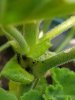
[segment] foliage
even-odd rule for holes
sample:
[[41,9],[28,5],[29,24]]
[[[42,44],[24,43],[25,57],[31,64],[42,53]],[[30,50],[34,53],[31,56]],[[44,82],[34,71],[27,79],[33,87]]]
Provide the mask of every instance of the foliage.
[[14,94],[9,93],[4,90],[0,88],[0,99],[5,100],[17,100],[16,96],[12,95]]
[[74,90],[75,85],[75,81],[74,76],[75,78],[75,73],[65,68],[60,69],[58,68],[55,68],[51,69],[51,70],[53,82],[53,85],[48,86],[46,89],[44,97],[46,100],[50,100],[49,99],[53,100],[57,99],[55,100],[61,100],[59,99],[64,100],[74,100],[75,98],[75,94],[74,96],[75,92],[75,88]]
[[0,3],[1,7],[0,5],[0,13],[1,11],[0,16],[0,23],[7,24],[11,23],[10,24],[14,23],[12,24],[16,23],[16,24],[21,22],[25,23],[23,22],[32,22],[32,21],[41,19],[46,18],[44,19],[48,18],[52,18],[56,16],[56,15],[59,16],[71,13],[75,12],[74,11],[75,5],[75,1],[71,0],[60,0],[62,1],[58,0],[31,0],[33,1],[27,0],[12,0],[14,1],[6,0],[1,0]]
[[[75,16],[73,15],[75,10],[75,1],[71,0],[21,0],[11,0],[13,1],[7,0],[0,0],[0,36],[5,35],[8,40],[6,43],[1,46],[0,47],[0,53],[2,52],[6,49],[11,46],[15,54],[5,65],[3,69],[2,69],[0,73],[0,77],[2,80],[3,76],[9,80],[9,90],[7,91],[1,88],[0,89],[0,99],[3,100],[74,100],[75,98],[75,88],[74,90],[75,84],[75,73],[65,68],[59,69],[61,68],[57,68],[58,66],[71,61],[75,59],[75,47],[69,49],[64,51],[62,50],[65,45],[74,35],[75,27],[74,29],[75,21]],[[57,51],[62,51],[60,52],[52,52],[48,49],[52,47],[52,45],[53,45],[51,41],[56,37],[66,30],[70,29],[71,27],[71,31],[69,31],[69,34],[65,40],[64,45],[63,43],[61,48],[60,46]],[[47,32],[46,31],[47,26],[49,25],[49,21],[56,17],[61,17],[61,16],[65,17],[66,20],[52,29]],[[43,20],[44,22],[42,30],[44,34],[41,38],[39,37],[40,33],[40,24]],[[46,81],[47,76],[46,74],[49,69],[50,78],[52,79],[52,83],[50,84]],[[72,16],[69,19],[68,16]]]

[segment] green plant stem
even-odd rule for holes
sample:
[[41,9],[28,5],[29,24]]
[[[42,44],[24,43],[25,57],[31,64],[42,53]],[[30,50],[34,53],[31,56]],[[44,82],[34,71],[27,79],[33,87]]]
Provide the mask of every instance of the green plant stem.
[[35,44],[37,43],[39,36],[39,22],[33,22],[35,23],[25,24],[23,27],[23,35],[27,42],[30,47],[31,47]]
[[18,99],[19,100],[21,95],[22,89],[22,85],[21,84],[10,80],[9,83],[9,91],[16,95]]
[[75,32],[75,28],[72,28],[68,33],[68,34],[65,38],[61,45],[56,49],[56,52],[59,52],[64,49],[64,48],[69,42],[73,37],[75,33],[73,32]]
[[14,40],[10,40],[12,41],[9,41],[3,45],[1,46],[0,47],[0,52],[4,51],[6,49],[11,46],[12,46],[13,49],[18,53],[22,53],[22,50],[18,43]]
[[1,27],[1,30],[3,33],[8,39],[9,40],[13,40],[14,38],[7,32],[2,28],[4,27]]
[[9,33],[19,44],[22,49],[23,49],[23,53],[26,54],[29,52],[29,47],[26,41],[19,31],[15,28],[12,26],[6,26],[4,27],[3,27],[5,31]]
[[56,67],[65,63],[72,61],[74,58],[75,60],[75,47],[70,49],[69,49],[56,54],[48,59],[42,62],[41,61],[36,63],[33,67],[33,72],[35,75],[41,77],[39,76],[45,74],[46,71],[53,67]]
[[73,16],[61,24],[57,26],[43,36],[39,41],[39,42],[43,42],[44,41],[53,39],[55,37],[61,33],[65,31],[75,25],[75,16]]
[[10,43],[11,42],[8,42],[4,44],[5,45],[0,46],[0,52],[4,51],[6,49],[11,46]]

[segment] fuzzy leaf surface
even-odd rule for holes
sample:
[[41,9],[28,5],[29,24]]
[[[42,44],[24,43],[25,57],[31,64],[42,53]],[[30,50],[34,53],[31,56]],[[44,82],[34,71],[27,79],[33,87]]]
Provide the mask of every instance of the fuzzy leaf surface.
[[30,74],[21,67],[18,63],[16,59],[17,58],[12,58],[5,66],[1,73],[2,76],[6,77],[11,80],[25,84],[31,83],[34,79],[34,76]]
[[55,17],[60,16],[64,15],[63,16],[67,14],[71,14],[74,13],[75,9],[75,1],[71,0],[11,0],[13,1],[7,0],[0,0],[0,24],[11,24],[31,22],[37,20],[51,18]]
[[6,91],[1,88],[0,89],[0,100],[18,100],[15,95],[12,94]]
[[75,85],[75,73],[69,70],[70,69],[62,68],[63,69],[57,68],[53,68],[50,70],[52,77],[53,81],[53,85],[48,86],[45,91],[45,95],[44,96],[45,100],[74,100],[75,98],[75,87],[74,89]]

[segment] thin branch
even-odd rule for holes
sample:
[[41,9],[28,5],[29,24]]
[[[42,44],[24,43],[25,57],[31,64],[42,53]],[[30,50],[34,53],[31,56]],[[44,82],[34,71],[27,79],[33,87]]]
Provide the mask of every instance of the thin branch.
[[57,26],[44,35],[39,41],[39,42],[43,42],[44,41],[53,39],[55,37],[61,33],[74,26],[75,24],[75,16],[73,16],[61,24]]
[[35,44],[36,44],[39,38],[39,22],[33,22],[35,23],[25,24],[23,26],[23,35],[27,42],[30,47],[31,47]]
[[0,47],[0,53],[11,46],[11,43],[14,41],[8,41],[8,42],[1,46]]
[[75,47],[73,48],[71,48],[56,54],[48,59],[42,62],[41,61],[36,63],[33,67],[33,73],[38,76],[45,74],[46,71],[53,67],[56,67],[65,63],[72,61],[74,58],[75,60]]
[[29,52],[29,47],[26,41],[22,35],[15,27],[11,26],[6,26],[2,28],[4,29],[4,31],[8,32],[8,34],[12,36],[19,44],[22,49],[23,49],[23,53],[26,54]]

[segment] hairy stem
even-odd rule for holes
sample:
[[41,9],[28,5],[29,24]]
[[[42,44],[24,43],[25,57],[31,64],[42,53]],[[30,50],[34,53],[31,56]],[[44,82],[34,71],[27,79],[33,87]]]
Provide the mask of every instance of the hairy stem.
[[8,40],[13,40],[14,38],[7,32],[2,28],[4,27],[1,27],[1,30],[5,36],[6,36]]
[[19,31],[15,28],[12,26],[5,26],[7,27],[3,27],[5,31],[9,33],[19,44],[22,49],[23,49],[23,53],[26,54],[29,52],[29,47],[26,41]]
[[16,82],[10,80],[9,83],[9,91],[13,93],[13,94],[17,96],[18,100],[20,99],[21,93],[22,88],[20,83]]
[[4,44],[5,45],[0,46],[0,52],[1,52],[11,46],[11,43],[13,43],[13,41],[10,41]]
[[39,36],[39,22],[33,22],[35,23],[25,24],[23,27],[23,35],[27,42],[30,47],[32,47],[32,45],[36,44],[38,40]]
[[73,16],[61,24],[57,26],[51,30],[42,37],[39,42],[43,42],[44,41],[53,39],[55,37],[61,33],[65,31],[75,25],[75,16]]
[[42,62],[41,61],[36,63],[33,67],[33,73],[38,76],[45,74],[46,71],[53,67],[55,67],[63,64],[71,61],[74,59],[75,59],[75,46],[74,48],[68,49],[59,53],[58,53],[46,60]]

